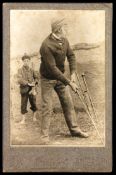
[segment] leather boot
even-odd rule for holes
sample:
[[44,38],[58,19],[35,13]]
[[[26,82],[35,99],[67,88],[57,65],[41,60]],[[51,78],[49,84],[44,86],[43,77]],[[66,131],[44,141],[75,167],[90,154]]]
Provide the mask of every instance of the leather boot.
[[79,128],[75,128],[75,129],[71,131],[71,135],[74,137],[78,137],[85,138],[89,137],[88,133],[84,132]]

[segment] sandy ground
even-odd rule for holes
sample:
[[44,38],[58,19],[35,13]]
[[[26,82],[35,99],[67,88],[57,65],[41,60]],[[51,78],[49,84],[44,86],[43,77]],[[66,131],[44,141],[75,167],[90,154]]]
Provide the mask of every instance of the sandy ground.
[[[93,49],[84,51],[84,50],[77,51],[79,59],[77,66],[79,75],[85,71],[86,73],[86,78],[89,89],[97,115],[97,119],[92,115],[97,127],[100,134],[103,140],[103,144],[97,132],[85,110],[77,95],[71,92],[73,98],[75,109],[77,116],[77,120],[78,124],[82,130],[88,132],[90,136],[87,138],[71,137],[65,122],[61,107],[57,97],[55,93],[53,95],[53,115],[51,116],[50,137],[50,141],[49,145],[57,146],[70,146],[68,145],[75,146],[104,146],[104,142],[105,138],[104,136],[105,130],[105,89],[104,66],[104,62],[100,61],[100,57],[104,57],[103,48],[99,48]],[[32,113],[28,106],[28,112],[26,121],[26,125],[20,125],[21,116],[20,111],[20,98],[19,87],[16,83],[11,90],[11,118],[10,122],[11,138],[11,144],[14,145],[23,145],[21,146],[27,145],[31,146],[32,144],[37,146],[42,144],[40,139],[41,119],[41,91],[39,85],[39,92],[37,96],[37,105],[39,109],[37,116],[37,121],[35,122],[32,121]],[[80,81],[82,81],[81,76],[80,77]]]

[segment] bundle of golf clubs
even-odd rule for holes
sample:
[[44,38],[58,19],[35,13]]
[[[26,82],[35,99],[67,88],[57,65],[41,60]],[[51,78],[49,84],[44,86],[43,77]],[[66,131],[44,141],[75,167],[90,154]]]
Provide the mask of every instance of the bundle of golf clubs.
[[[95,117],[97,121],[98,119],[95,109],[90,93],[87,85],[86,78],[86,74],[84,73],[81,75],[84,87],[83,89],[83,87],[79,77],[78,73],[76,73],[77,83],[78,81],[78,87],[77,94],[84,107],[86,112],[91,120],[92,123],[102,143],[104,143],[103,140],[102,136],[100,134],[98,129],[96,125],[96,122],[94,120]],[[89,106],[88,104],[88,101],[89,99],[89,103],[91,107],[91,111]],[[93,113],[94,117],[92,117],[92,115]]]

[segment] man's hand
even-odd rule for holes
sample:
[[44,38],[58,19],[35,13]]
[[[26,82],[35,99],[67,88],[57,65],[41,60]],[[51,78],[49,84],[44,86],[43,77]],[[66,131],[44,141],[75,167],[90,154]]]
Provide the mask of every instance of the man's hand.
[[29,86],[34,87],[35,85],[35,83],[33,81],[32,83],[28,83]]
[[69,84],[72,89],[75,93],[78,91],[78,87],[74,82],[70,81],[70,84]]
[[71,76],[71,82],[75,83],[76,81],[76,74],[74,72]]

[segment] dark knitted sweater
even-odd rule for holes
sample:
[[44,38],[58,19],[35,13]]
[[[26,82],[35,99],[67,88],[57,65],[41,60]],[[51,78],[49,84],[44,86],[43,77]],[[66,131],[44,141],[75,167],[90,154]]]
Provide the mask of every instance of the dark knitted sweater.
[[62,38],[61,40],[56,39],[51,33],[43,42],[40,49],[41,58],[40,73],[43,76],[48,79],[53,80],[58,80],[62,82],[66,85],[68,85],[70,81],[70,80],[65,77],[64,75],[65,69],[64,65],[66,57],[67,57],[69,63],[70,71],[71,74],[76,71],[76,61],[75,56],[69,45],[69,43],[67,39],[66,38]]

